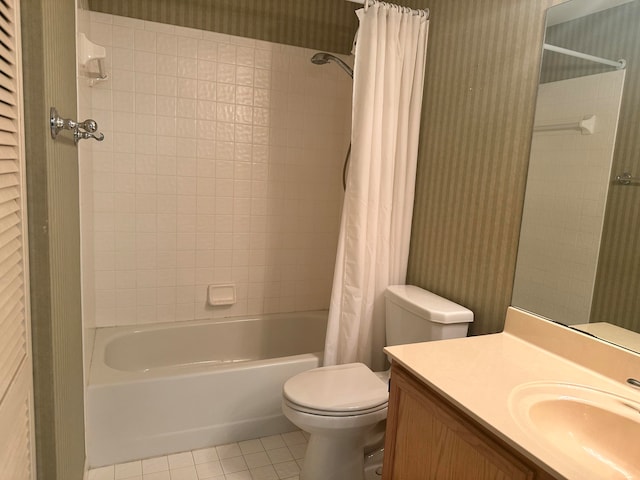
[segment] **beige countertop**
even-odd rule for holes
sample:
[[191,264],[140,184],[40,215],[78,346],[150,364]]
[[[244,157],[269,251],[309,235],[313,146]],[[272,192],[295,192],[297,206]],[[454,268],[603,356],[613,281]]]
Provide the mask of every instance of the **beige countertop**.
[[572,325],[572,327],[591,334],[599,338],[628,349],[632,350],[636,352],[640,352],[640,334],[624,328],[605,322],[597,322],[593,323]]
[[569,460],[530,432],[520,426],[510,410],[512,392],[521,385],[536,382],[557,382],[584,385],[640,402],[640,390],[626,384],[626,378],[640,378],[640,355],[619,348],[514,308],[509,308],[504,333],[433,342],[387,347],[385,352],[427,384],[535,463],[555,476],[576,479],[594,478],[594,472],[577,462]]

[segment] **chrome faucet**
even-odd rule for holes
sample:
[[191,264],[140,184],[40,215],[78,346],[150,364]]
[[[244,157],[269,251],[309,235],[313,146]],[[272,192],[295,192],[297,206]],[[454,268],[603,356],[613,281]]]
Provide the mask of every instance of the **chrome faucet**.
[[640,381],[634,378],[628,378],[627,381],[628,384],[634,387],[639,388],[640,388]]

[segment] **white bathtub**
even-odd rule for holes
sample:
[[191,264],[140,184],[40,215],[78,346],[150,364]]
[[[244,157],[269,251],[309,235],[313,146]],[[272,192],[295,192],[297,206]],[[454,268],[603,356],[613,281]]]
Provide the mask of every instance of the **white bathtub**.
[[326,328],[327,312],[304,312],[247,318],[129,327],[103,328],[97,329],[87,397],[87,453],[89,465],[94,467],[232,442],[294,430],[294,426],[281,414],[281,392],[283,383],[294,374],[320,366]]

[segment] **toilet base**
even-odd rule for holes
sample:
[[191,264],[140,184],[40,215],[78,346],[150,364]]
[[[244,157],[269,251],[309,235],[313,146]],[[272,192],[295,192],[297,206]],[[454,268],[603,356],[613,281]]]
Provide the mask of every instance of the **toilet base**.
[[381,480],[383,462],[384,454],[384,448],[381,448],[373,452],[365,454],[364,459],[364,476],[365,480]]
[[365,435],[360,434],[356,436],[346,436],[338,438],[334,435],[330,436],[325,436],[321,434],[311,434],[305,455],[303,468],[300,474],[300,480],[364,480],[364,453]]
[[310,435],[299,480],[364,480],[364,464],[365,446],[372,432],[376,430],[379,423],[386,419],[387,411],[386,404],[378,410],[361,415],[345,416],[334,416],[316,415],[292,409],[285,400],[282,406],[283,412],[289,420]]

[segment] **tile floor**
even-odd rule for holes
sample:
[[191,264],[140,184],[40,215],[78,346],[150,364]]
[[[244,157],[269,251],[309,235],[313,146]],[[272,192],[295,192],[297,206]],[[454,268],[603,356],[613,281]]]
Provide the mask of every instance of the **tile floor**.
[[289,433],[197,450],[124,463],[89,470],[88,480],[282,480],[286,479],[299,480],[299,474],[307,444],[307,435],[299,430]]

